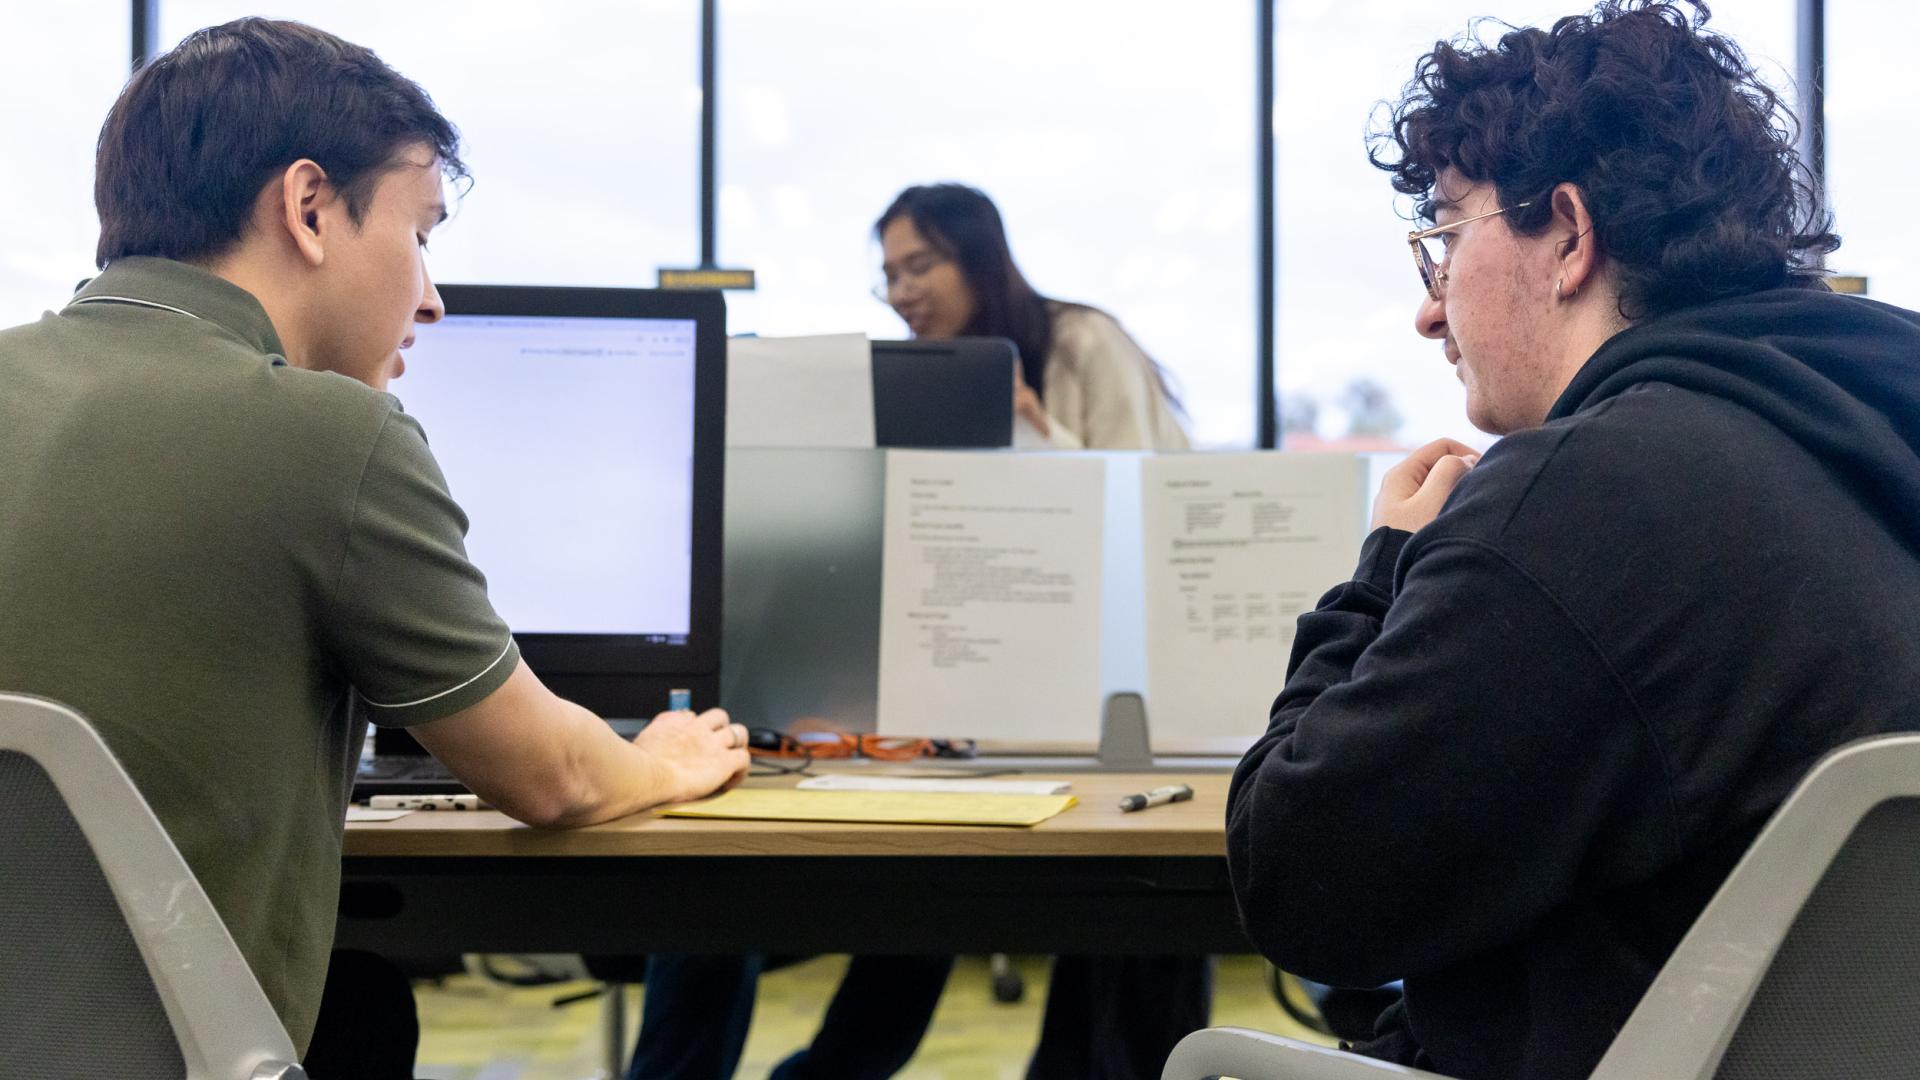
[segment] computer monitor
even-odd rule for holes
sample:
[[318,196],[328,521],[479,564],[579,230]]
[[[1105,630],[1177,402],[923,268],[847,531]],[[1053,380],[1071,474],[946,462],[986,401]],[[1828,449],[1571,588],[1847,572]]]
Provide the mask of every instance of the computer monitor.
[[871,352],[876,444],[886,448],[990,448],[1010,446],[1013,433],[1013,381],[1018,349],[1006,338],[981,337],[928,341],[872,341]]
[[649,717],[666,707],[668,688],[689,688],[697,708],[717,704],[720,651],[724,419],[724,303],[716,291],[441,285],[446,317],[419,327],[402,376],[389,388],[421,423],[453,496],[471,520],[466,544],[496,609],[512,628],[527,664],[557,693],[609,717]]

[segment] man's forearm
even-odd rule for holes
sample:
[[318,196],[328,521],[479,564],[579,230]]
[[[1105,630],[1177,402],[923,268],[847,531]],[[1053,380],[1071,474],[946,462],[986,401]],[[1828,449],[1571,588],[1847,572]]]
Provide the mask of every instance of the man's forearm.
[[617,735],[606,723],[590,711],[552,694],[522,662],[503,686],[481,702],[451,716],[413,728],[416,738],[479,796],[517,820],[540,827],[564,827],[610,820],[671,799],[677,795],[672,766]]
[[555,698],[571,714],[565,722],[571,730],[558,750],[563,759],[564,797],[547,806],[542,820],[527,822],[545,828],[570,828],[614,820],[672,800],[677,794],[669,766],[622,737],[591,711]]
[[[1228,799],[1228,863],[1243,920],[1252,939],[1276,964],[1321,981],[1367,986],[1434,967],[1490,946],[1516,925],[1542,916],[1543,897],[1561,896],[1621,820],[1660,822],[1671,812],[1667,788],[1644,778],[1662,776],[1658,747],[1591,636],[1526,570],[1484,541],[1422,535],[1379,627],[1362,608],[1385,599],[1353,584],[1301,620],[1311,642],[1269,729],[1237,768]],[[1621,796],[1608,804],[1559,796],[1574,790],[1608,790]]]
[[1355,577],[1327,593],[1313,611],[1299,618],[1286,681],[1270,712],[1269,737],[1297,711],[1305,707],[1327,689],[1349,678],[1360,655],[1378,636],[1391,603],[1394,565],[1411,534],[1383,527],[1370,534],[1363,545]]

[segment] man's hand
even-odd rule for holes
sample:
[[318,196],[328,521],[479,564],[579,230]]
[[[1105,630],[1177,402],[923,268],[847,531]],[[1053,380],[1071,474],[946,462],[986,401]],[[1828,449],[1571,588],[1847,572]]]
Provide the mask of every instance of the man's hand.
[[1472,447],[1451,439],[1440,439],[1422,446],[1386,474],[1374,504],[1372,528],[1388,527],[1415,533],[1435,519],[1451,491],[1479,459],[1479,452]]
[[749,766],[746,727],[733,722],[723,709],[710,709],[697,715],[689,711],[659,713],[632,741],[657,761],[669,778],[668,801],[677,802],[701,798],[731,787],[744,777]]

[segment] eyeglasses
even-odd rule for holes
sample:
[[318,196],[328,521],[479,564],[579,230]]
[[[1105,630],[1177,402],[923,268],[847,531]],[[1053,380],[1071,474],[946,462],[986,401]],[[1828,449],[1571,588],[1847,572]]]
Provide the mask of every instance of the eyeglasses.
[[939,267],[951,261],[946,255],[930,251],[923,251],[907,258],[895,271],[889,272],[883,280],[874,284],[870,291],[875,298],[883,303],[892,304],[896,295],[903,294],[910,284],[917,294],[924,286],[924,279]]
[[1409,232],[1408,239],[1418,271],[1430,297],[1436,301],[1442,299],[1442,291],[1447,279],[1447,273],[1443,268],[1447,260],[1448,250],[1445,240],[1441,239],[1437,256],[1428,240],[1447,237],[1464,226],[1480,220],[1529,206],[1531,202],[1523,202],[1482,214],[1426,229]]

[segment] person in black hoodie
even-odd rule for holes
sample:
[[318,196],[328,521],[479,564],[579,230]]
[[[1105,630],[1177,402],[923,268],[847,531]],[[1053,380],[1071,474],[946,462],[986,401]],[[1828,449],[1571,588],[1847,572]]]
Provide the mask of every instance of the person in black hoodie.
[[1428,288],[1415,323],[1459,370],[1472,423],[1503,438],[1482,456],[1450,440],[1425,446],[1385,478],[1356,574],[1301,619],[1286,683],[1263,736],[1237,768],[1228,803],[1228,854],[1236,899],[1249,936],[1277,965],[1321,982],[1364,987],[1404,979],[1404,995],[1357,1051],[1467,1079],[1587,1077],[1679,939],[1787,793],[1825,751],[1856,738],[1920,725],[1920,315],[1825,289],[1817,266],[1838,241],[1798,166],[1781,106],[1731,42],[1706,30],[1706,6],[1620,0],[1540,29],[1439,45],[1422,60],[1372,155],[1438,230],[1444,249],[1417,258]]

